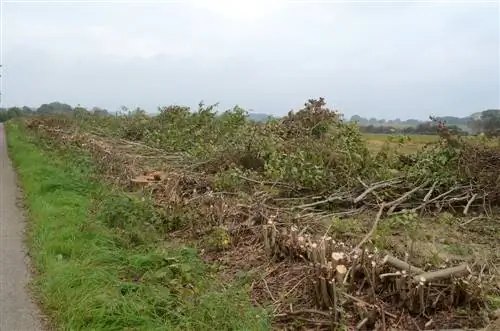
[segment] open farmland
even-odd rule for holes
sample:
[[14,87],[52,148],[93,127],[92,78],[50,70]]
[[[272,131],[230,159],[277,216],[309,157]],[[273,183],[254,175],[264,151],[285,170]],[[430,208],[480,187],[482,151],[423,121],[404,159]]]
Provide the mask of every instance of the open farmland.
[[[202,330],[217,327],[226,330],[261,329],[418,330],[495,327],[495,311],[500,308],[500,220],[497,215],[500,204],[500,149],[494,145],[455,137],[439,123],[439,136],[420,136],[385,144],[378,136],[364,136],[354,124],[343,123],[339,114],[326,108],[323,99],[308,101],[302,109],[280,120],[263,124],[248,121],[241,109],[235,109],[216,116],[213,108],[201,105],[195,113],[178,106],[164,107],[154,119],[139,111],[120,116],[95,115],[80,108],[70,115],[29,117],[12,124],[10,132],[24,132],[35,146],[87,158],[94,171],[85,175],[123,193],[112,199],[94,198],[87,201],[100,217],[94,223],[73,224],[84,234],[102,227],[111,233],[126,258],[98,255],[99,261],[88,273],[97,273],[109,283],[119,282],[121,294],[93,302],[94,306],[125,302],[104,321],[95,321],[98,329],[160,329],[163,324],[169,329]],[[189,253],[182,253],[182,262],[171,254],[185,246],[190,247]],[[104,269],[103,262],[108,260],[118,270]],[[140,257],[139,251],[155,252],[154,256]],[[214,305],[215,300],[222,300],[223,306]],[[136,317],[126,319],[121,314]]]
[[438,135],[418,135],[414,134],[408,135],[384,134],[370,134],[366,133],[362,135],[367,141],[367,146],[370,151],[375,152],[379,152],[385,144],[397,149],[399,148],[399,151],[406,154],[415,153],[421,150],[426,144],[436,142],[440,139]]
[[[410,142],[423,144],[426,143],[435,142],[439,140],[439,136],[437,135],[424,135],[411,134],[405,136],[408,137],[408,141]],[[388,134],[373,134],[365,133],[364,135],[368,140],[375,141],[384,141],[391,138],[392,137],[397,139],[398,135]]]

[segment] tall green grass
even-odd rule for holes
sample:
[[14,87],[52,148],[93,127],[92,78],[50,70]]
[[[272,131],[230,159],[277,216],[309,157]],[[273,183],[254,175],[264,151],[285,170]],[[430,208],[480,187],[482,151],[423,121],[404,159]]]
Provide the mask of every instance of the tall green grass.
[[264,330],[269,328],[266,312],[251,305],[249,298],[249,282],[244,277],[231,284],[221,284],[212,267],[203,263],[193,249],[162,242],[149,226],[149,217],[154,217],[147,201],[139,201],[96,180],[92,164],[87,156],[49,150],[40,140],[26,134],[19,122],[9,122],[6,126],[10,155],[18,172],[29,216],[28,240],[30,253],[37,273],[33,288],[43,309],[56,329],[65,330]]

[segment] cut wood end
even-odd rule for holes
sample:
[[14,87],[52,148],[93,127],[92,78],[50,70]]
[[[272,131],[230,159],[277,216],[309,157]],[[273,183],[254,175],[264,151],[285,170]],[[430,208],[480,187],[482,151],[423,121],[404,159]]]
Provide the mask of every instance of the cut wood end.
[[331,256],[334,261],[339,261],[345,258],[345,254],[342,252],[333,252]]
[[337,267],[336,265],[336,269],[335,267],[337,273],[341,274],[345,274],[347,273],[347,269],[345,265],[338,265]]

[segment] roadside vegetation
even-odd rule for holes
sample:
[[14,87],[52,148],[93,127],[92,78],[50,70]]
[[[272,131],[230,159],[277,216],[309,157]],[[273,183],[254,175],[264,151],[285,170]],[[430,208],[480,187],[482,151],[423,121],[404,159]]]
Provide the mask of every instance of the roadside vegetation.
[[89,154],[73,149],[56,149],[54,145],[26,132],[20,122],[9,122],[7,126],[9,150],[19,175],[29,215],[29,237],[30,253],[38,273],[34,286],[36,295],[54,327],[62,330],[267,330],[267,318],[265,310],[252,306],[248,293],[249,289],[248,279],[243,275],[232,283],[224,284],[214,276],[217,270],[199,259],[195,249],[173,242],[165,242],[148,224],[159,217],[150,200],[139,198],[98,180],[96,171]]
[[[500,146],[496,137],[462,137],[438,120],[431,123],[436,134],[424,140],[408,136],[388,136],[379,141],[362,133],[356,123],[345,122],[341,114],[327,108],[324,99],[308,100],[301,109],[282,118],[261,122],[251,121],[240,107],[217,114],[216,107],[200,104],[198,110],[177,106],[161,107],[157,116],[149,116],[141,109],[115,116],[80,108],[57,115],[29,116],[9,124],[9,142],[25,188],[34,225],[41,221],[39,236],[33,224],[32,242],[43,245],[34,249],[35,254],[49,254],[54,263],[77,263],[69,274],[89,273],[88,278],[78,274],[78,287],[99,314],[90,319],[100,328],[111,318],[118,329],[216,329],[220,330],[291,329],[318,329],[407,330],[483,327],[493,322],[495,310],[499,308],[500,222],[496,215],[500,204]],[[57,270],[35,259],[41,272],[39,284],[43,304],[57,316],[57,311],[43,295],[57,299],[63,293],[46,274]],[[66,190],[73,193],[60,195],[67,204],[50,208],[57,220],[37,219],[32,206]],[[75,308],[66,308],[67,315],[57,317],[67,324],[90,305],[80,298]],[[81,155],[63,169],[55,167],[53,153],[62,156]],[[25,150],[40,151],[41,146],[51,146],[36,159],[20,161]],[[62,227],[73,223],[72,236],[61,231],[48,238],[45,229]],[[55,175],[52,186],[46,183],[41,169],[51,166]],[[96,285],[104,299],[90,298],[87,288]],[[63,245],[70,253],[54,250],[50,245]],[[136,291],[116,291],[125,283]],[[65,286],[67,295],[74,290],[74,284]],[[91,281],[98,274],[107,281]],[[74,216],[69,210],[81,208]]]

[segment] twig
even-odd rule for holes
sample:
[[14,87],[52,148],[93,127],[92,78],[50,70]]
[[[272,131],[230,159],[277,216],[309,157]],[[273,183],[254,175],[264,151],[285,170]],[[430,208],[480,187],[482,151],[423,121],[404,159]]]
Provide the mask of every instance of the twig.
[[386,204],[387,207],[390,207],[388,214],[391,214],[397,206],[405,200],[411,195],[429,183],[428,179],[427,181],[407,192],[397,199],[393,201]]
[[471,205],[478,195],[476,192],[475,194],[473,194],[471,198],[468,202],[463,212],[464,216],[465,214],[466,216]]
[[421,331],[421,329],[418,325],[416,321],[412,318],[411,320],[416,328],[417,328],[418,331]]
[[263,276],[262,278],[263,283],[264,281],[265,288],[270,297],[273,301],[273,302],[277,302],[277,301],[274,297],[269,288],[267,282],[264,278]]
[[340,201],[344,199],[344,197],[340,196],[336,195],[338,196],[331,196],[326,199],[319,201],[307,204],[305,204],[293,207],[292,209],[303,209],[316,206],[319,205],[335,201]]
[[361,208],[346,211],[342,212],[334,213],[330,215],[340,218],[348,216],[353,216],[362,213],[366,208],[366,206],[359,207]]
[[382,203],[376,217],[371,229],[360,242],[350,253],[350,254],[354,254],[357,250],[359,250],[366,241],[369,240],[375,231],[378,225],[380,219],[386,204]]
[[366,317],[356,325],[355,329],[357,330],[361,330],[369,320],[369,319],[370,318]]
[[324,316],[329,318],[331,317],[331,313],[313,309],[303,309],[301,310],[291,311],[279,314],[275,314],[274,317],[283,317],[291,315],[311,314],[316,314]]
[[422,208],[423,208],[429,204],[438,200],[441,198],[445,197],[454,191],[458,190],[461,187],[454,187],[449,190],[435,197],[430,200],[426,201],[420,205],[412,209],[411,211],[414,212]]
[[380,183],[373,185],[367,188],[367,189],[352,201],[355,203],[357,203],[366,197],[368,194],[377,189],[393,185],[398,183],[402,181],[395,180],[397,181],[392,181],[380,182]]
[[387,277],[398,277],[402,275],[403,274],[399,271],[392,273],[388,273],[380,274],[379,277],[381,280]]
[[426,195],[423,200],[425,202],[429,200],[432,195],[437,184],[437,181],[435,181],[432,186],[428,193]]
[[141,143],[133,141],[127,140],[122,138],[118,141],[131,145],[133,145],[143,147],[143,148],[159,152],[162,154],[166,154],[166,151],[161,149],[146,145],[146,144]]
[[481,216],[474,217],[464,222],[459,224],[460,227],[462,227],[474,221],[479,219],[486,218],[484,215],[479,215]]
[[[361,299],[344,292],[341,293],[347,298],[357,302],[362,305],[373,309],[379,309],[381,308],[373,304],[371,304]],[[398,316],[395,315],[386,311],[384,311],[385,314],[390,317],[396,319]]]

